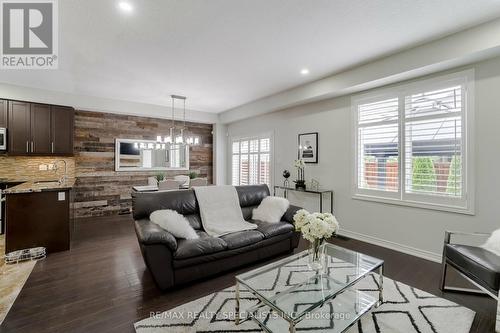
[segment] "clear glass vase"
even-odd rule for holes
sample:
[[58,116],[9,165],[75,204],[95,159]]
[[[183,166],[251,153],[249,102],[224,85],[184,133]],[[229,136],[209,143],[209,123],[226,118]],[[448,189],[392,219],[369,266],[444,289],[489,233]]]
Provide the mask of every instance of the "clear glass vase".
[[308,252],[309,256],[308,264],[310,269],[318,272],[319,273],[324,273],[326,266],[325,245],[324,247],[325,239],[317,239],[313,242],[310,242],[310,246]]

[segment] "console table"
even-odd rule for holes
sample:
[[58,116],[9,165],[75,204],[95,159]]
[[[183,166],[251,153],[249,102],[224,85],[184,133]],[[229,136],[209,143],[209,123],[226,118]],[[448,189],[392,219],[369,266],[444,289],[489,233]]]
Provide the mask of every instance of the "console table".
[[304,189],[306,190],[301,189],[297,189],[293,187],[287,187],[278,185],[274,185],[274,196],[276,196],[276,194],[277,190],[281,190],[283,191],[283,195],[286,199],[287,197],[288,191],[311,193],[317,195],[318,195],[319,201],[320,212],[323,213],[323,195],[328,194],[330,198],[330,213],[334,214],[333,213],[333,191],[331,190],[321,190],[323,189],[316,190]]

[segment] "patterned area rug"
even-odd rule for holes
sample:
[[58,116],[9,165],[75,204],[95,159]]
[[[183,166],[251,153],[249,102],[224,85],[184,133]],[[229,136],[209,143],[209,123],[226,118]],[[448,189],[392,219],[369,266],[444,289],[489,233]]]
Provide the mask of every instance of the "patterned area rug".
[[[381,306],[362,316],[361,320],[346,332],[353,333],[464,333],[469,332],[475,315],[473,311],[442,298],[435,296],[388,278],[384,278],[384,302]],[[166,312],[157,313],[148,318],[134,324],[137,333],[147,333],[166,332],[170,333],[205,332],[262,332],[260,328],[255,322],[248,320],[237,326],[234,322],[235,297],[234,288],[229,288],[185,304]],[[335,310],[342,306],[335,299],[313,313],[297,325],[297,332],[336,332],[353,319]],[[295,273],[302,268],[296,266],[279,273],[272,278],[275,282],[263,281],[263,285],[276,285],[290,286],[294,284],[293,278]],[[378,274],[371,274],[356,284],[355,288],[378,298]],[[268,313],[264,322],[271,327],[274,332],[288,332],[287,322]],[[243,291],[241,295],[241,310],[246,309],[257,303],[257,299],[249,292]]]
[[5,252],[4,239],[4,235],[0,235],[0,324],[2,323],[15,300],[32,271],[36,263],[35,261],[30,261],[17,264],[7,265],[4,262],[3,256]]

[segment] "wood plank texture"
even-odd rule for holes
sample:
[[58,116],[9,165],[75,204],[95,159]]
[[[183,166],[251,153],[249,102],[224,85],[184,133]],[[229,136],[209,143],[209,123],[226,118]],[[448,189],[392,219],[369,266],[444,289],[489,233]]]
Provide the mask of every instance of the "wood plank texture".
[[[157,135],[166,135],[169,131],[171,124],[170,120],[84,111],[75,111],[75,131],[74,144],[76,173],[76,181],[74,191],[74,209],[75,217],[102,216],[128,213],[131,207],[131,187],[138,185],[146,185],[148,176],[153,176],[158,172],[114,172],[115,138],[156,140]],[[186,127],[189,132],[201,137],[202,145],[190,148],[190,171],[166,171],[167,177],[183,174],[187,174],[191,171],[197,172],[201,177],[207,177],[210,184],[212,180],[212,142],[212,125],[187,122]]]
[[[149,316],[150,312],[164,311],[211,293],[234,285],[234,276],[272,261],[271,260],[259,263],[212,278],[208,278],[193,284],[175,289],[162,294],[155,286],[151,276],[144,265],[130,216],[113,216],[77,220],[71,250],[52,254],[46,259],[37,263],[32,273],[2,325],[0,332],[133,332],[133,323]],[[383,275],[468,307],[477,312],[471,333],[493,332],[496,307],[492,298],[454,293],[443,293],[438,289],[441,265],[384,248],[354,240],[342,239],[334,239],[333,243],[386,260]],[[453,284],[457,283],[456,277],[451,273],[449,282]],[[297,251],[305,248],[306,243],[302,240]]]

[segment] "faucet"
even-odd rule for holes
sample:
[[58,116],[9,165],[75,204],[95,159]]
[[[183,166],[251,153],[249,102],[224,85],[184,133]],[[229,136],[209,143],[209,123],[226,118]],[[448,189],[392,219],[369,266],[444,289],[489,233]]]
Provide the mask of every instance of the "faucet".
[[61,185],[65,183],[67,179],[67,162],[63,159],[59,159],[61,160],[58,160],[53,163],[54,167],[54,171],[57,172],[59,168],[58,169],[58,164],[59,162],[63,162],[64,164],[64,172],[63,176],[61,176],[59,180],[59,184]]

